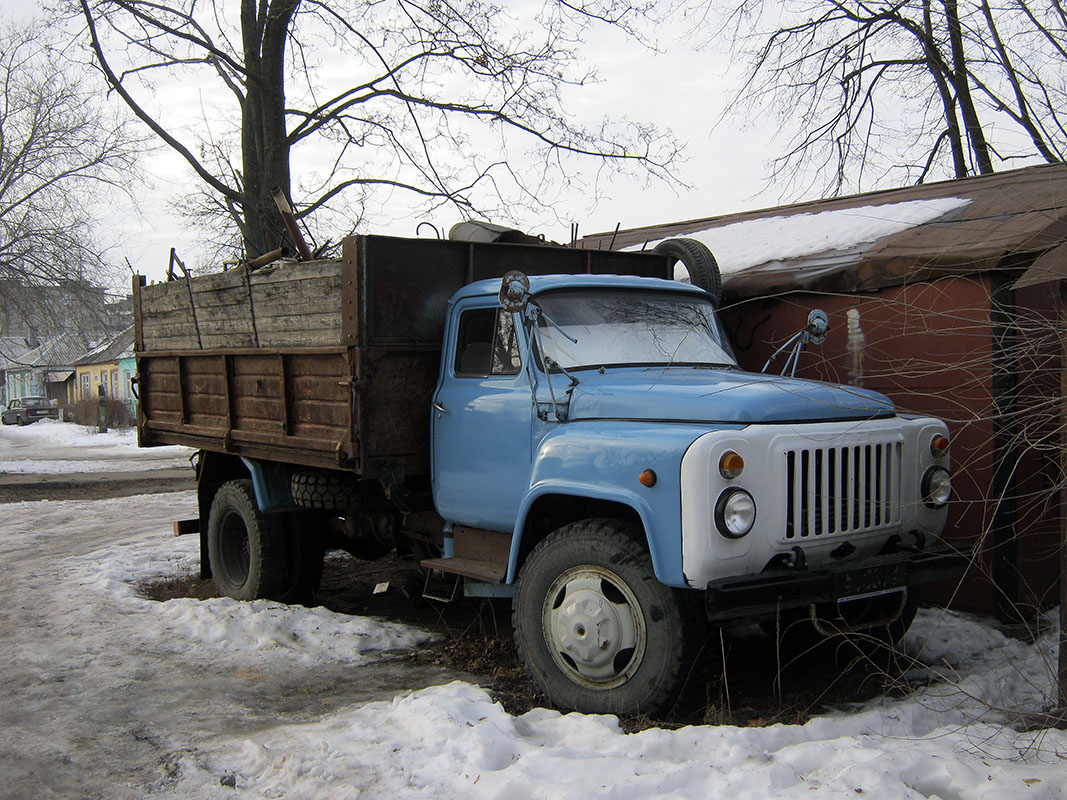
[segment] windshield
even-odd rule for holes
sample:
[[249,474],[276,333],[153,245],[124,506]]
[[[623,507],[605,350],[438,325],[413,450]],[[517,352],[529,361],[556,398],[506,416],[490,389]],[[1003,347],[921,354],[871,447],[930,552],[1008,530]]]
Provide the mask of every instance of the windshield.
[[539,296],[538,303],[544,313],[538,322],[545,356],[567,370],[608,366],[736,366],[736,362],[720,327],[711,301],[699,296],[661,291],[603,289],[599,290],[559,290]]

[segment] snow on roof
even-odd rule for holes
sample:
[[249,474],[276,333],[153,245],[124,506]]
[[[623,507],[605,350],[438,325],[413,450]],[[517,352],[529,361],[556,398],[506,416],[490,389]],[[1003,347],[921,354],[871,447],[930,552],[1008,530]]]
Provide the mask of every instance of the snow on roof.
[[[776,216],[747,220],[690,232],[686,236],[700,241],[709,247],[715,256],[722,274],[727,275],[761,264],[834,250],[840,250],[879,240],[907,229],[939,218],[972,202],[968,198],[950,197],[935,199],[827,210],[784,216]],[[652,249],[661,239],[640,246],[632,244],[624,250]],[[678,264],[676,278],[686,274],[684,268]]]
[[1030,283],[1067,277],[1067,251],[1060,246],[1067,242],[1067,164],[1051,164],[962,179],[807,202],[727,215],[656,224],[583,237],[584,248],[635,250],[674,236],[698,238],[710,247],[721,265],[724,295],[734,299],[791,291],[847,291],[878,289],[909,282],[1035,265],[1028,274]]

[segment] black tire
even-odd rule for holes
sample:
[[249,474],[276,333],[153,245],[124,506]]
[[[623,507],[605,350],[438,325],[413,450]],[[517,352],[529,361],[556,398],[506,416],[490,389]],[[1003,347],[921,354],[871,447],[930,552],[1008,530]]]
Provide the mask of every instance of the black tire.
[[341,472],[299,471],[292,474],[290,480],[290,492],[293,502],[301,508],[342,511],[356,504],[358,486],[355,476]]
[[288,573],[286,562],[286,536],[280,515],[260,513],[256,503],[251,480],[244,479],[224,482],[214,497],[209,514],[208,547],[212,576],[220,594],[237,600],[278,599],[287,587]]
[[[676,697],[698,645],[698,628],[681,593],[657,581],[642,535],[634,525],[613,519],[591,519],[563,526],[536,546],[520,569],[513,606],[513,623],[518,651],[529,673],[555,706],[590,713],[636,714],[658,712]],[[587,635],[596,629],[596,640]]]
[[716,306],[721,296],[721,274],[714,255],[702,242],[688,238],[674,238],[662,241],[653,249],[654,253],[666,255],[684,264],[690,276],[691,283],[704,289],[716,297]]
[[285,586],[276,598],[280,602],[292,604],[315,605],[323,573],[325,549],[325,534],[328,523],[327,515],[322,512],[293,512],[284,515],[285,538],[287,562],[287,574]]
[[19,414],[16,418],[17,425],[20,426],[25,426],[28,422],[20,415]]

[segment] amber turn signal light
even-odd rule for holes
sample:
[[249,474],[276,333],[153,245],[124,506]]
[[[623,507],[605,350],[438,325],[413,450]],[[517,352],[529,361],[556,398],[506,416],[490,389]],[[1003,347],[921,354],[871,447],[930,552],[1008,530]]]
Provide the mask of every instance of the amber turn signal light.
[[933,437],[930,448],[934,458],[939,458],[948,453],[950,444],[948,439],[945,435],[938,434]]
[[736,452],[731,450],[726,452],[721,456],[719,464],[719,471],[723,478],[729,479],[733,479],[741,475],[744,468],[744,460],[741,455]]
[[650,469],[646,469],[640,473],[638,480],[643,485],[650,488],[656,485],[657,479],[656,473]]

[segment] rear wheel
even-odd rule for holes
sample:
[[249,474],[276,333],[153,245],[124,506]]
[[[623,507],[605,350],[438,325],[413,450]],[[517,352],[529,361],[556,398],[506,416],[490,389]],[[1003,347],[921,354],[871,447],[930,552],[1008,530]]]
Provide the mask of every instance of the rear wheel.
[[285,515],[284,521],[287,562],[287,576],[284,588],[276,599],[284,603],[308,605],[314,604],[323,574],[326,532],[329,522],[328,515],[321,512],[294,512]]
[[535,546],[520,571],[512,610],[517,647],[528,671],[552,702],[561,707],[591,713],[630,714],[660,710],[676,697],[695,647],[695,625],[679,592],[657,581],[647,550],[636,526],[618,520],[596,519],[566,525]]
[[287,587],[286,548],[286,534],[279,514],[263,514],[257,507],[251,480],[243,479],[226,482],[220,487],[213,500],[209,514],[208,548],[212,574],[217,588],[222,595],[238,600],[279,599]]

